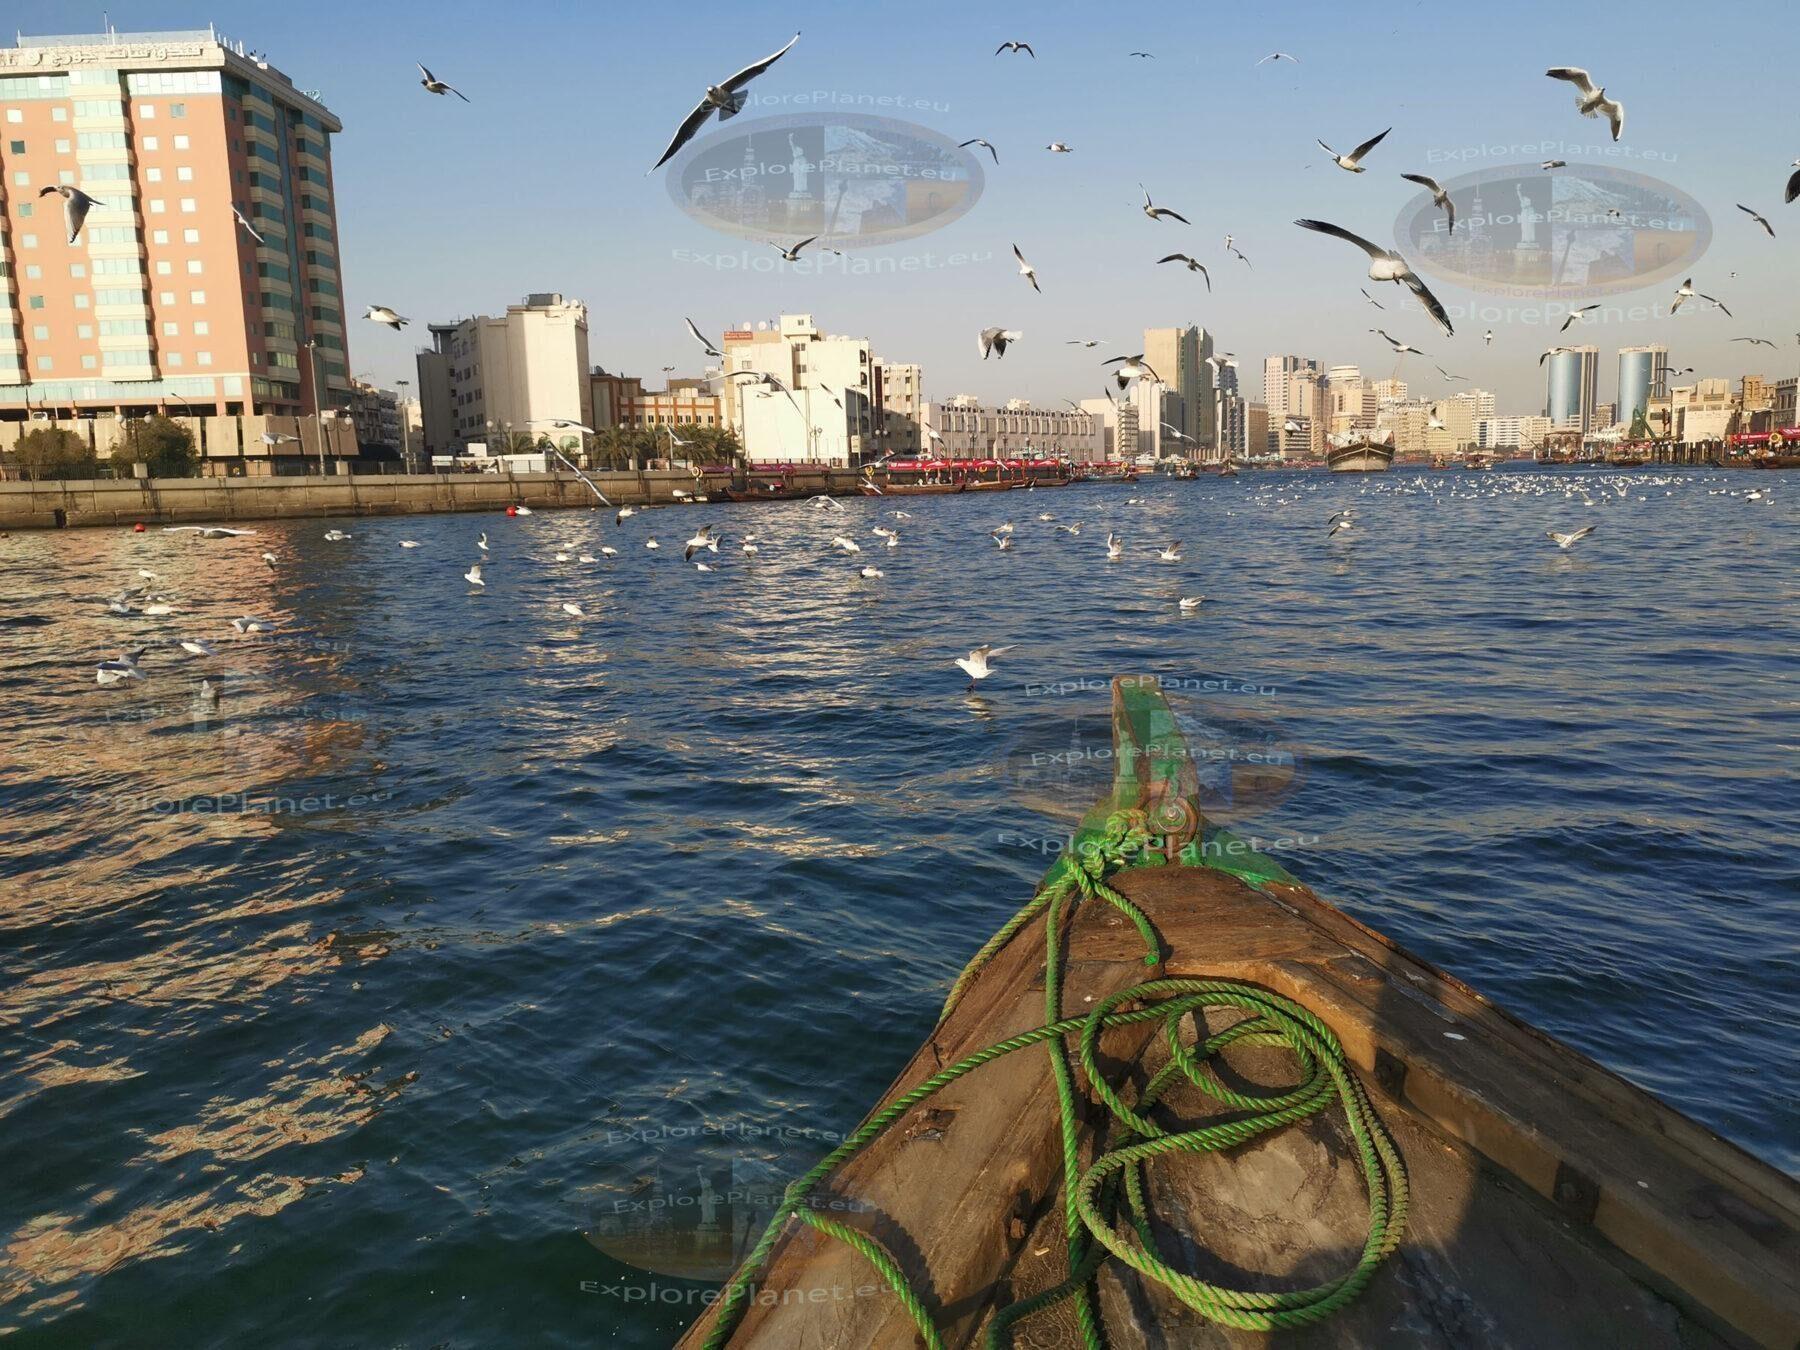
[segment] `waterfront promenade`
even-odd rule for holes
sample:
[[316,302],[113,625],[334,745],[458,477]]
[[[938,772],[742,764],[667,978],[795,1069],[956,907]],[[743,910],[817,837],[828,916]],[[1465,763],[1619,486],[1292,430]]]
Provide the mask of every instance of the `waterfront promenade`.
[[[148,525],[366,515],[394,515],[492,511],[519,504],[535,509],[592,507],[600,504],[580,475],[567,471],[552,473],[396,475],[343,475],[315,477],[131,479],[0,483],[0,530],[47,529],[83,526]],[[672,504],[726,482],[723,475],[698,480],[690,470],[594,472],[585,475],[614,506]],[[821,468],[793,474],[793,488],[808,494],[855,495],[859,475],[854,470]]]

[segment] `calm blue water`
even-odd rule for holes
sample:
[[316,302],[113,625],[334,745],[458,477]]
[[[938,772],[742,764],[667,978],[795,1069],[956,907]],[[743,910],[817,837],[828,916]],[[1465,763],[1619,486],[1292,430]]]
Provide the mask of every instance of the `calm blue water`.
[[[251,539],[95,530],[0,539],[1,1138],[0,1325],[22,1344],[666,1345],[780,1188],[858,1120],[927,1033],[950,976],[1029,892],[1061,834],[1104,779],[1105,677],[1135,669],[1190,683],[1174,698],[1197,742],[1218,751],[1206,787],[1219,811],[1327,897],[1782,1168],[1800,1166],[1795,1007],[1798,479],[1780,475],[1563,471],[1339,477],[1284,475],[912,501],[670,508],[624,523],[603,512],[267,524]],[[91,665],[145,634],[213,637],[218,657],[152,653],[143,683],[97,689]],[[98,601],[143,569],[155,571],[180,611],[167,620],[110,618]],[[1011,647],[975,697],[951,659],[982,640]],[[702,520],[726,537],[711,575],[683,565],[678,544]],[[868,582],[826,541],[842,530],[887,574]],[[482,527],[493,541],[485,592],[461,581]],[[230,618],[273,618],[278,635],[235,639]],[[1567,554],[1543,537],[1587,522],[1597,531]],[[1356,528],[1328,540],[1324,520],[1354,503]],[[986,532],[1011,516],[1017,546],[1002,555]],[[195,699],[200,673],[223,683],[217,710]],[[1103,562],[1108,527],[1126,538],[1126,561]],[[897,550],[870,535],[902,508]],[[1159,564],[1150,550],[1179,537],[1185,561]],[[618,559],[555,563],[609,543]]]

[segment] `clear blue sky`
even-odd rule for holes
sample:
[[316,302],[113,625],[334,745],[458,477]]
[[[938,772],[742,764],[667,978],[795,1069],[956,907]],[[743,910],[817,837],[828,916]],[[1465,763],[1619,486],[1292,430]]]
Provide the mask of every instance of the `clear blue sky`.
[[[1611,398],[1614,347],[1659,340],[1703,374],[1788,376],[1800,368],[1800,203],[1784,208],[1780,192],[1800,146],[1800,51],[1791,6],[1760,0],[1703,7],[1652,0],[1609,6],[1525,0],[1497,5],[1141,2],[1111,13],[1089,4],[846,3],[496,4],[453,0],[214,5],[114,2],[110,19],[123,31],[217,25],[325,99],[346,125],[334,148],[347,306],[390,304],[419,324],[402,337],[360,322],[351,333],[352,367],[385,383],[411,374],[411,354],[426,322],[497,310],[529,291],[559,290],[588,302],[595,362],[655,379],[665,363],[699,373],[683,314],[714,332],[741,318],[810,311],[825,330],[869,336],[882,356],[924,364],[927,396],[1082,398],[1099,392],[1099,352],[1061,345],[1064,338],[1097,336],[1130,353],[1143,327],[1199,322],[1242,361],[1246,394],[1259,397],[1262,356],[1292,351],[1386,375],[1393,366],[1375,322],[1499,394],[1502,411],[1535,411],[1543,399],[1537,354],[1558,338],[1540,323],[1463,321],[1447,340],[1416,313],[1394,324],[1398,287],[1378,288],[1385,316],[1361,302],[1358,253],[1294,228],[1294,216],[1321,216],[1385,242],[1413,190],[1400,171],[1459,172],[1429,152],[1490,140],[1598,139],[1546,65],[1587,66],[1628,106],[1626,144],[1662,157],[1641,166],[1699,200],[1714,220],[1714,245],[1693,271],[1737,313],[1587,327],[1581,337],[1601,347],[1601,398]],[[758,89],[898,93],[939,106],[905,115],[958,140],[985,135],[1001,152],[979,205],[949,228],[894,251],[991,253],[988,263],[903,275],[852,277],[724,273],[674,256],[749,248],[689,221],[646,169],[704,86],[778,46],[798,28],[804,36]],[[25,33],[98,31],[101,5],[22,0],[7,15]],[[1348,146],[1392,123],[1395,130],[1358,177],[1330,166],[1313,138]],[[980,362],[974,335],[994,323],[1025,332],[1003,363]],[[1139,179],[1194,226],[1156,225],[1137,212]],[[418,87],[415,59],[467,92],[473,106],[431,97]],[[1214,267],[1215,288],[1153,259],[1180,248]],[[1032,295],[1009,258],[1015,240],[1037,266],[1046,294]],[[1733,206],[1742,200],[1769,215],[1780,237],[1771,241]],[[1666,305],[1674,286],[1661,282],[1615,302]],[[1415,357],[1406,374],[1423,393],[1448,388]],[[1031,41],[1038,60],[992,55],[1008,37]],[[1506,303],[1438,284],[1446,304]],[[1228,230],[1256,266],[1248,271],[1221,251]],[[1726,343],[1738,333],[1776,339],[1779,352]],[[1252,65],[1275,48],[1301,56],[1300,64]],[[1054,138],[1077,147],[1065,157],[1041,151]]]

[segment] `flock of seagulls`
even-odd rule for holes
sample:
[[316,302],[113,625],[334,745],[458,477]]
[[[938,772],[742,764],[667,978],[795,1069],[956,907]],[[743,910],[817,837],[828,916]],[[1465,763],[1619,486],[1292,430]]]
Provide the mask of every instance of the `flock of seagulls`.
[[[1731,478],[1675,473],[1609,475],[1387,475],[1362,483],[1356,500],[1324,517],[1324,533],[1331,549],[1354,548],[1365,509],[1384,498],[1435,501],[1516,497],[1556,500],[1593,512],[1660,490],[1664,495],[1705,486],[1709,495],[1736,497],[1746,504],[1769,505],[1776,495],[1766,487],[1733,488]],[[143,567],[132,582],[102,600],[108,617],[134,624],[159,621],[92,669],[95,684],[104,687],[137,685],[149,677],[161,652],[171,657],[176,674],[202,672],[195,696],[206,705],[218,705],[223,679],[213,664],[231,641],[278,635],[278,623],[249,613],[233,618],[220,634],[185,631],[185,603],[157,571]],[[870,558],[871,549],[897,558],[911,512],[864,498],[855,509],[822,495],[800,507],[800,530],[815,522],[817,556],[841,556],[860,582],[882,582],[887,571]],[[1102,490],[1069,495],[1075,511],[1065,520],[1046,510],[1035,515],[1035,526],[1011,518],[973,525],[1002,553],[1036,553],[1039,539],[1064,539],[1081,550],[1083,509],[1111,513],[1137,507],[1153,513],[1139,532],[1153,534],[1163,508],[1178,497],[1168,493],[1115,498]],[[1268,474],[1239,479],[1239,487],[1211,499],[1211,508],[1279,522],[1334,480],[1321,475]],[[1128,550],[1126,534],[1116,527],[1107,530],[1101,557],[1110,567],[1134,553],[1152,567],[1179,567],[1188,557],[1182,538]],[[726,539],[719,524],[708,520],[685,532],[681,562],[701,575],[718,572]],[[490,535],[484,528],[472,540],[475,559],[458,566],[469,597],[484,595],[493,583]],[[257,530],[218,526],[175,526],[162,531],[170,535],[258,548]],[[986,643],[954,661],[974,689],[995,672],[995,658],[1011,648]],[[617,564],[622,551],[610,543],[579,554],[568,544],[547,556],[552,566]],[[611,520],[616,531],[634,519],[659,520],[667,510],[701,510],[700,500],[688,493],[688,503],[656,508],[618,507]],[[1545,529],[1542,534],[1560,553],[1572,550],[1597,532],[1591,521],[1567,530]],[[557,615],[585,622],[597,619],[592,597],[547,601]],[[1163,601],[1185,616],[1196,614],[1208,601],[1206,594],[1178,593]],[[751,530],[733,539],[746,566],[758,557],[760,534]],[[403,551],[425,550],[426,567],[439,540],[402,537],[392,543]],[[355,535],[334,525],[320,536],[328,545],[350,541]],[[262,549],[259,560],[272,571],[284,563],[272,550]],[[663,546],[647,529],[641,545],[654,554]],[[513,513],[523,520],[534,513],[518,506]],[[858,518],[869,527],[859,539]],[[803,534],[787,539],[805,545]]]

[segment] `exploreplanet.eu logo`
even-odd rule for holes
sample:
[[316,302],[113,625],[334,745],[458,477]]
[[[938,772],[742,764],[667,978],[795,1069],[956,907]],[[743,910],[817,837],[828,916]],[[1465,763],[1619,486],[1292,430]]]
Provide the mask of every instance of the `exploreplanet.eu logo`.
[[817,236],[807,251],[823,248],[845,251],[906,241],[941,228],[965,215],[979,197],[985,181],[981,163],[949,138],[916,124],[864,114],[820,111],[743,121],[736,119],[689,146],[670,168],[666,179],[671,198],[684,213],[715,231],[763,242],[788,243]]
[[1546,170],[1536,163],[1492,167],[1441,182],[1455,209],[1455,229],[1429,194],[1420,194],[1401,212],[1394,229],[1399,250],[1418,271],[1473,290],[1516,297],[1569,298],[1600,296],[1637,289],[1685,274],[1707,250],[1712,236],[1711,220],[1697,201],[1657,178],[1605,165],[1577,164]]

